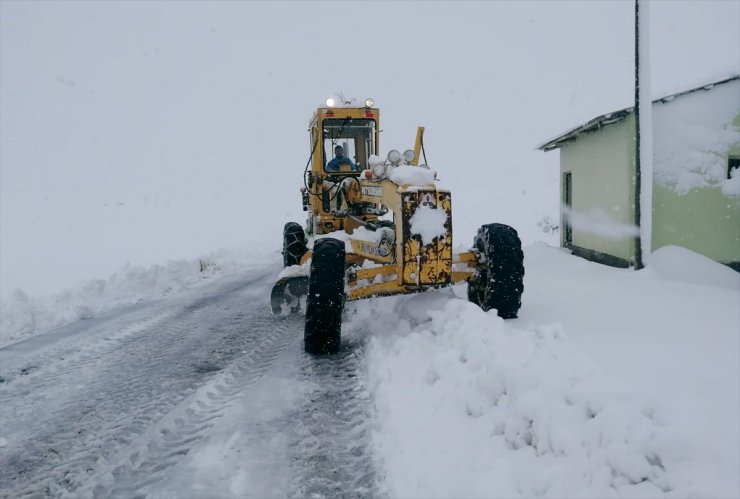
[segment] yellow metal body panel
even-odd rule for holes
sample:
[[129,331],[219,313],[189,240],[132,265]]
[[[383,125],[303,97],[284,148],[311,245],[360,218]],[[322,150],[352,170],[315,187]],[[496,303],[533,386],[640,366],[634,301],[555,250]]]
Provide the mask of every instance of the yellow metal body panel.
[[393,248],[390,242],[384,242],[381,244],[368,241],[358,240],[355,239],[350,241],[354,252],[357,255],[379,263],[389,263],[393,262],[394,258]]
[[[349,282],[350,287],[347,299],[351,301],[378,296],[389,296],[399,294],[407,294],[416,293],[427,289],[431,286],[412,286],[404,285],[397,279],[380,283],[375,283],[359,286],[354,286],[352,284],[372,277],[364,273],[362,279],[358,270],[357,279]],[[448,284],[454,284],[467,281],[474,276],[475,269],[472,268],[468,271],[455,271],[451,272],[451,280]],[[383,270],[374,275],[390,275],[394,274],[394,266],[377,267]],[[376,270],[374,269],[362,269],[362,271],[369,270]]]
[[396,274],[397,270],[395,265],[386,265],[372,268],[359,269],[354,273],[355,281],[358,281],[366,279],[373,279],[377,276],[382,275],[392,275]]
[[[423,285],[446,284],[450,282],[452,269],[452,231],[451,198],[449,191],[438,190],[421,190],[402,193],[402,269],[400,274],[402,283],[408,285]],[[446,214],[445,235],[434,239],[430,244],[423,245],[420,237],[412,234],[410,221],[419,205],[433,203],[435,208],[443,210]]]
[[419,287],[415,289],[410,289],[401,285],[398,280],[368,285],[351,289],[349,293],[348,300],[351,301],[379,296],[387,296],[412,293],[420,291]]
[[478,262],[478,253],[473,251],[467,251],[469,252],[459,253],[454,255],[453,260],[454,264],[462,263],[473,264],[474,267]]
[[453,283],[456,283],[470,280],[475,274],[475,269],[471,269],[470,271],[452,271],[452,279]]
[[414,165],[418,165],[420,157],[421,149],[423,141],[423,136],[425,128],[423,127],[417,127],[417,133],[415,143],[414,151],[415,155],[414,161],[411,163]]

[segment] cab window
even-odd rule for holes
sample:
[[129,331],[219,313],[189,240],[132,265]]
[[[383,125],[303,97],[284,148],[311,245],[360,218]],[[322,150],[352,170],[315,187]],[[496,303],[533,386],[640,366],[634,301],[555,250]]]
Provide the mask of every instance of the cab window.
[[328,162],[334,158],[334,151],[336,146],[343,146],[344,156],[357,166],[356,170],[352,170],[349,165],[341,165],[339,171],[343,173],[357,173],[367,168],[369,155],[375,154],[375,121],[372,119],[348,118],[330,118],[323,120],[322,126],[323,138],[323,163],[325,169]]

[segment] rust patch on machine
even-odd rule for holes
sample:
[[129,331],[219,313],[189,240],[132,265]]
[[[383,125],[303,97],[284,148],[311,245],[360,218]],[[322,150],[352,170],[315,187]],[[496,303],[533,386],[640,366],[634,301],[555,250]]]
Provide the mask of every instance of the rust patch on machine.
[[[402,193],[402,251],[403,257],[402,284],[409,286],[426,285],[439,285],[450,284],[452,277],[452,232],[451,199],[450,193],[446,191],[422,191]],[[421,236],[412,234],[410,220],[414,215],[418,207],[423,205],[444,211],[446,216],[444,235],[435,237],[431,243],[423,246]]]

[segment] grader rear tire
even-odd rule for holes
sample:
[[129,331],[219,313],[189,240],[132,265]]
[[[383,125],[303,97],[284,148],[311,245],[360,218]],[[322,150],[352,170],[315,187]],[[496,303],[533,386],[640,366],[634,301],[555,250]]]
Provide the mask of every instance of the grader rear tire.
[[486,269],[480,271],[468,284],[468,297],[470,301],[478,305],[485,311],[496,309],[499,316],[505,319],[516,318],[521,305],[521,298],[524,288],[523,283],[524,269],[521,242],[515,229],[509,226],[501,224],[491,224],[480,227],[474,241],[474,247],[485,256]]
[[307,249],[305,232],[300,224],[293,222],[289,222],[285,224],[283,234],[283,253],[284,267],[287,267],[299,264],[302,256],[306,253]]
[[306,316],[304,336],[304,347],[306,352],[312,354],[333,354],[339,351],[341,344],[341,329],[342,315],[345,298],[344,292],[345,280],[345,249],[344,242],[330,238],[326,238],[315,241],[310,271],[309,287],[306,305]]

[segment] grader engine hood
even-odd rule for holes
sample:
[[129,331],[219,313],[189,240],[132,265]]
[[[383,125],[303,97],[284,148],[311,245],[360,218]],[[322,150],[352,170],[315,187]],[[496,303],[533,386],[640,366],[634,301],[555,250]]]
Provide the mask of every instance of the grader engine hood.
[[402,260],[402,268],[401,283],[407,286],[448,284],[452,279],[452,231],[451,198],[449,191],[439,190],[415,190],[401,193],[402,237],[397,243],[397,251]]

